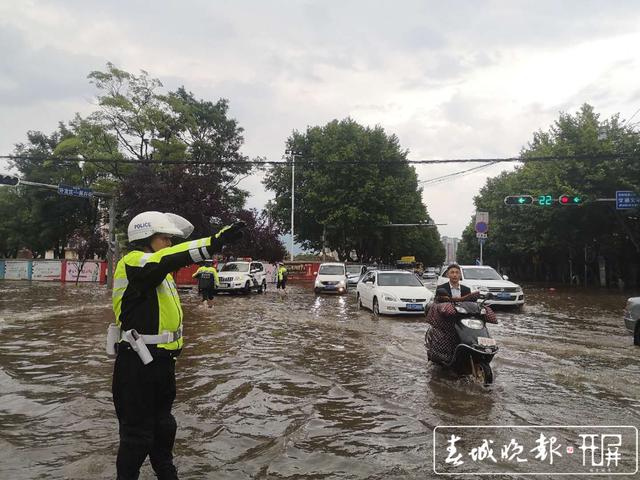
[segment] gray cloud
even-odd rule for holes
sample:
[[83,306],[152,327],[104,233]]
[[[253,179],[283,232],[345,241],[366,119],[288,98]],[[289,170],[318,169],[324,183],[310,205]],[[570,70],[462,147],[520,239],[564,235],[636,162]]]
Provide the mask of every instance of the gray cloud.
[[52,100],[71,99],[83,96],[90,97],[91,89],[86,77],[90,69],[97,67],[97,58],[86,55],[77,55],[51,47],[35,48],[28,45],[26,34],[10,26],[4,26],[0,31],[0,44],[2,49],[3,59],[0,68],[0,106],[7,106],[30,105],[45,100]]
[[[498,156],[516,154],[538,128],[547,129],[561,110],[573,112],[585,100],[607,115],[626,108],[629,115],[638,107],[640,91],[619,82],[638,72],[637,56],[630,45],[627,57],[608,67],[609,58],[590,57],[595,74],[584,68],[587,81],[577,77],[574,91],[566,81],[563,95],[537,91],[537,99],[523,87],[508,93],[510,62],[524,64],[530,58],[542,59],[580,44],[639,32],[640,3],[635,2],[557,1],[491,2],[405,0],[401,2],[348,0],[341,3],[285,0],[236,2],[201,0],[147,2],[140,0],[54,0],[31,7],[19,2],[1,7],[0,50],[4,58],[0,70],[0,152],[7,153],[29,128],[52,132],[58,121],[71,119],[76,110],[88,114],[95,91],[86,79],[87,74],[111,61],[132,73],[144,69],[172,90],[182,84],[200,98],[214,100],[223,96],[230,100],[230,113],[245,129],[245,154],[279,159],[290,131],[350,116],[364,124],[379,124],[399,136],[402,146],[411,150],[411,158]],[[451,223],[440,232],[458,235],[472,213],[472,198],[493,170],[427,189],[424,197],[435,220]],[[271,195],[261,189],[259,175],[242,182],[253,194],[250,206],[261,206]],[[417,169],[422,179],[460,169],[455,166]],[[559,73],[528,68],[525,73],[543,78]],[[455,220],[446,218],[453,203],[459,210]],[[522,71],[514,81],[525,81]],[[569,67],[562,75],[570,77]]]

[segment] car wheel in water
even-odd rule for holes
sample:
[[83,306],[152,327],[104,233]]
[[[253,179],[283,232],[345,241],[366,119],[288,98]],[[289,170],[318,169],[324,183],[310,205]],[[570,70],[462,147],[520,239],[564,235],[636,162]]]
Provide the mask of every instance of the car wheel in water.
[[267,285],[266,280],[263,280],[261,285],[258,289],[258,293],[266,293],[267,287]]
[[637,321],[635,326],[634,337],[634,345],[639,346],[640,346],[640,321]]
[[373,313],[375,316],[379,316],[380,312],[379,310],[379,306],[377,298],[374,298],[373,301]]
[[251,292],[251,286],[249,281],[247,281],[245,285],[243,293],[248,294],[252,293]]
[[361,300],[360,295],[358,292],[356,295],[357,310],[363,310],[363,305]]

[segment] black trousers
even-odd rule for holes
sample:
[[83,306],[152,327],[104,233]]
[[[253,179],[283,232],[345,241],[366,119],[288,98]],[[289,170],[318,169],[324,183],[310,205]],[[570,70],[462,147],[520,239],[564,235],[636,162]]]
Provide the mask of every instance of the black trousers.
[[178,478],[176,469],[173,463],[173,449],[177,426],[171,410],[176,393],[175,372],[175,357],[165,354],[161,356],[154,355],[154,360],[145,366],[136,353],[127,344],[124,348],[119,348],[115,363],[112,387],[113,399],[119,424],[120,443],[116,463],[118,480],[131,480],[138,479],[140,468],[147,456],[159,480],[173,480]]
[[212,300],[216,294],[217,293],[216,288],[217,287],[207,287],[209,288],[204,288],[200,290],[201,296],[202,294],[203,301],[208,300]]

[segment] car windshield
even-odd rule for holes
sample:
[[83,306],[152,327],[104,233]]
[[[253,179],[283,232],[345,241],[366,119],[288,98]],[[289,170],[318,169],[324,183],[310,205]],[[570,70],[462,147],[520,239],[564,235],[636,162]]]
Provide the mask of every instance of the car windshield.
[[354,274],[360,274],[361,272],[362,266],[360,265],[348,265],[346,268],[347,273]]
[[378,284],[381,286],[423,286],[419,280],[414,274],[406,273],[382,273],[378,275]]
[[221,272],[248,272],[249,270],[249,264],[247,263],[229,263],[224,265],[224,266],[221,270]]
[[322,265],[319,270],[319,274],[324,275],[345,275],[345,267],[342,265]]
[[469,268],[463,268],[463,275],[465,280],[502,280],[502,278],[494,269],[490,268],[475,268],[471,267]]

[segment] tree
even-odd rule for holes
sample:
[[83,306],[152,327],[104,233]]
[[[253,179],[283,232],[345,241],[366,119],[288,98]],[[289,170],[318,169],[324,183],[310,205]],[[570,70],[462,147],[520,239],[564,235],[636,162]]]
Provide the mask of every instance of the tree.
[[[335,120],[324,126],[309,127],[305,133],[294,131],[287,141],[288,148],[303,153],[296,163],[295,175],[296,185],[296,238],[306,249],[321,250],[324,231],[327,246],[336,251],[342,261],[348,260],[351,251],[355,251],[359,260],[365,262],[413,254],[426,264],[439,263],[445,254],[435,229],[393,229],[382,227],[390,223],[411,223],[428,222],[430,218],[422,202],[415,169],[406,162],[407,151],[402,150],[396,135],[387,135],[381,127],[370,128],[361,126],[350,118],[340,121]],[[289,226],[291,198],[291,168],[287,166],[275,166],[268,173],[264,182],[267,188],[275,192],[275,199],[267,206],[271,214],[284,229]]]
[[[619,121],[618,114],[603,122],[590,106],[585,104],[575,115],[562,113],[548,132],[535,132],[532,140],[522,152],[523,164],[514,171],[489,179],[475,200],[477,209],[489,211],[492,219],[489,239],[485,245],[486,263],[500,264],[518,273],[521,278],[558,280],[569,281],[571,275],[583,275],[585,264],[591,281],[597,277],[598,257],[606,263],[611,280],[626,277],[629,284],[636,281],[640,256],[640,225],[628,214],[617,212],[611,202],[601,202],[596,199],[614,197],[616,190],[640,190],[640,165],[636,159],[618,154],[638,154],[640,150],[640,136],[630,127]],[[503,197],[514,194],[527,194],[535,196],[550,194],[555,198],[563,194],[579,195],[586,200],[582,207],[563,207],[556,204],[551,207],[508,207],[503,204]],[[476,240],[470,234],[471,224],[464,232],[460,252],[466,259]],[[559,159],[552,162],[530,161],[526,159],[542,156],[579,156],[574,160]],[[580,158],[580,156],[601,156],[602,158]]]

